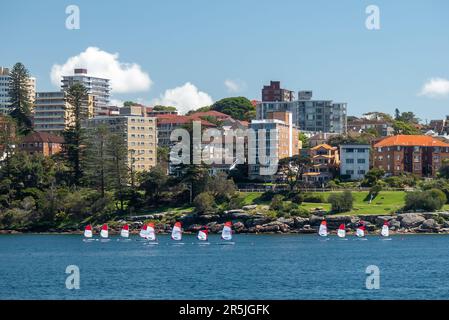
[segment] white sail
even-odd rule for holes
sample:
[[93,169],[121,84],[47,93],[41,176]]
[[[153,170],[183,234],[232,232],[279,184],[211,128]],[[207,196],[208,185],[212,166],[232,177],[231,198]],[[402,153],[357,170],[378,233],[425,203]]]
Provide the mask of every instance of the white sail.
[[338,237],[341,238],[345,238],[346,234],[346,231],[344,227],[340,227],[337,232]]
[[148,236],[148,229],[147,225],[144,225],[141,229],[139,233],[140,237],[145,238],[149,237]]
[[383,225],[381,232],[381,235],[384,237],[389,237],[389,229],[388,225]]
[[362,228],[357,228],[356,233],[357,237],[364,237],[365,235],[364,229]]
[[147,228],[147,234],[146,239],[150,240],[151,241],[155,241],[156,239],[156,235],[154,227],[151,225],[150,224]]
[[221,236],[222,238],[222,239],[227,241],[232,240],[232,232],[231,225],[233,225],[229,222],[228,222],[224,225]]
[[103,238],[108,238],[108,227],[107,225],[103,225],[102,229],[100,233],[100,236]]
[[92,238],[93,236],[92,230],[90,225],[86,227],[84,233],[84,237],[88,238]]
[[206,241],[207,239],[207,233],[205,231],[201,230],[199,231],[197,236],[198,240],[202,241]]
[[319,231],[319,235],[323,237],[324,237],[328,236],[327,225],[325,221],[323,221],[320,226]]
[[182,235],[181,224],[178,222],[174,225],[171,236],[173,240],[178,241],[182,240]]
[[125,226],[121,229],[121,234],[120,232],[121,237],[125,238],[129,238],[129,229],[127,225]]

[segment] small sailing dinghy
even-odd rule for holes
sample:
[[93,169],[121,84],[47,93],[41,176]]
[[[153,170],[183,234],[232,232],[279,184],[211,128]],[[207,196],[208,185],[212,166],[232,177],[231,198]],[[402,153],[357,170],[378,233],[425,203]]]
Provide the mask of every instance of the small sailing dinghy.
[[128,224],[125,224],[122,228],[120,234],[121,237],[118,239],[116,240],[119,241],[129,241],[132,239],[129,239],[129,228]]
[[345,224],[341,224],[338,229],[337,234],[337,235],[340,239],[341,240],[347,240],[346,237],[346,235]]
[[147,225],[146,234],[146,240],[148,240],[147,244],[156,245],[158,244],[156,237],[155,227],[154,223],[150,223]]
[[139,233],[139,236],[142,238],[146,239],[148,235],[148,226],[145,224],[144,224],[141,229]]
[[328,239],[327,237],[328,235],[327,223],[326,220],[323,220],[320,225],[318,234],[319,234],[320,237],[325,237],[327,241]]
[[236,243],[232,242],[231,243],[232,237],[232,222],[226,222],[224,225],[221,236],[221,239],[225,241],[220,244],[227,244],[232,245]]
[[100,234],[101,238],[102,238],[101,241],[104,242],[105,242],[110,240],[108,236],[109,236],[108,230],[108,226],[107,224],[103,224]]
[[85,228],[84,233],[84,237],[83,241],[88,242],[94,241],[97,239],[93,239],[92,225],[87,225]]
[[391,238],[389,236],[389,225],[388,221],[385,221],[382,227],[381,232],[382,240],[391,240]]
[[176,222],[172,230],[171,236],[172,240],[176,241],[178,245],[179,244],[185,244],[179,241],[183,240],[182,239],[182,231],[181,224],[180,222]]
[[356,230],[356,235],[359,239],[360,240],[366,240],[365,235],[365,225],[360,225]]
[[207,227],[203,227],[205,228],[200,229],[198,233],[197,238],[200,242],[198,243],[201,245],[209,245],[210,243],[208,241],[208,231]]

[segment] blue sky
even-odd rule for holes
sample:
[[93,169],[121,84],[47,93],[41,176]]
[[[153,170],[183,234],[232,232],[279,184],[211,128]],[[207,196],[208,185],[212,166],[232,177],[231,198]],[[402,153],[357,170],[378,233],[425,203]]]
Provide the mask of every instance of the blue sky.
[[[114,93],[114,100],[164,101],[170,94],[165,91],[189,84],[215,101],[226,96],[242,95],[252,99],[260,99],[260,88],[271,80],[280,80],[283,86],[291,90],[312,89],[315,97],[348,103],[349,114],[358,115],[368,111],[394,112],[394,108],[414,111],[423,119],[441,118],[449,113],[449,94],[445,94],[446,86],[435,96],[418,95],[424,84],[432,78],[449,79],[449,1],[393,1],[319,0],[310,1],[222,0],[98,1],[43,1],[3,0],[0,5],[2,46],[0,50],[0,66],[10,66],[19,61],[23,62],[37,79],[37,90],[56,90],[49,77],[53,64],[63,65],[70,57],[78,55],[89,47],[96,47],[105,52],[119,54],[118,62],[139,64],[141,72],[149,74],[152,85],[142,91]],[[371,31],[365,28],[365,7],[375,3],[380,9],[381,30]],[[76,4],[80,9],[80,30],[65,29],[66,6]],[[227,79],[239,84],[237,92],[230,92],[224,83]],[[170,93],[173,100],[183,91],[179,90]]]

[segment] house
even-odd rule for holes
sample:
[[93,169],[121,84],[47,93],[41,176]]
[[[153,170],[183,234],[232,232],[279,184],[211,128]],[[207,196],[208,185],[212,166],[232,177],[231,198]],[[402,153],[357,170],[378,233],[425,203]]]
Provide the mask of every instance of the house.
[[327,144],[322,144],[309,149],[310,163],[307,168],[303,176],[304,182],[312,184],[321,184],[333,179],[338,170],[340,163],[339,152],[337,147],[333,147]]
[[34,132],[24,137],[19,145],[19,150],[27,153],[31,155],[38,153],[40,153],[46,156],[51,156],[58,153],[62,151],[62,148],[64,144],[64,138],[60,136],[55,135],[45,132]]
[[443,141],[432,136],[420,135],[398,135],[386,138],[374,144],[373,159],[374,167],[382,169],[391,175],[399,175],[405,172],[411,173],[423,177],[435,177],[444,160],[449,159],[449,143]]

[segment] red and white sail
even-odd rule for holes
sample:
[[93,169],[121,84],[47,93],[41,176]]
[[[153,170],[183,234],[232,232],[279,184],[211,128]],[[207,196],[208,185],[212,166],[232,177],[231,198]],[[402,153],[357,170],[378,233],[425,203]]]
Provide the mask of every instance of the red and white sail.
[[384,237],[389,237],[389,225],[388,221],[385,221],[383,226],[381,230],[381,235]]
[[100,234],[101,237],[104,238],[108,238],[108,225],[106,224],[105,223],[102,227]]
[[338,229],[337,234],[339,238],[345,238],[346,234],[345,225],[343,224],[341,224]]
[[126,224],[122,227],[121,231],[120,236],[121,234],[121,237],[125,238],[129,238],[129,228],[128,224]]
[[171,238],[176,241],[178,241],[182,240],[182,233],[181,224],[180,222],[176,222],[172,230]]
[[92,227],[91,225],[87,225],[85,228],[84,233],[84,237],[88,238],[92,238],[93,236]]
[[221,236],[222,239],[227,241],[232,240],[232,223],[230,222],[226,222],[223,228]]
[[139,233],[140,237],[145,238],[147,238],[148,234],[148,226],[145,224],[144,224],[141,229]]
[[150,240],[151,241],[155,241],[156,239],[156,235],[155,230],[154,223],[149,223],[147,226],[147,234],[146,239]]
[[323,220],[320,225],[319,230],[319,235],[322,237],[326,237],[328,236],[327,223],[325,220]]
[[360,226],[356,229],[356,233],[357,237],[359,237],[360,238],[365,236],[365,227],[366,226],[362,225]]
[[198,240],[203,241],[207,241],[208,239],[208,230],[206,228],[199,230],[199,231],[197,236]]

